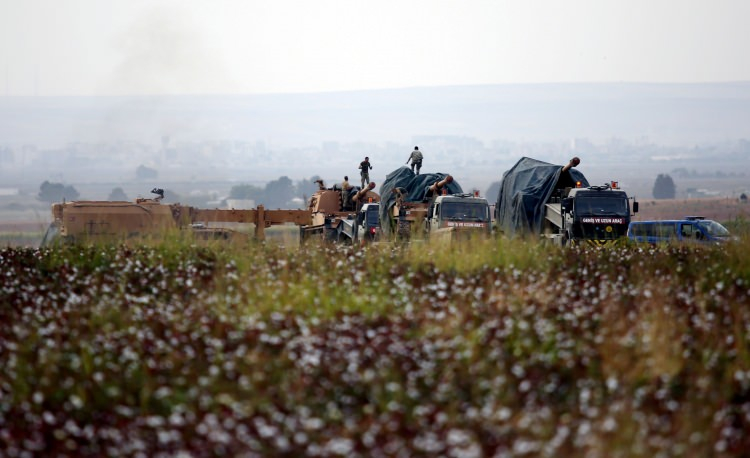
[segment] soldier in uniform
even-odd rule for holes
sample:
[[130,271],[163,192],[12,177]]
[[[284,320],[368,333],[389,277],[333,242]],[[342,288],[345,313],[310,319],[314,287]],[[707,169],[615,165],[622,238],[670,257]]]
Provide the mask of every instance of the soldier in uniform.
[[406,163],[407,165],[411,160],[411,166],[413,173],[416,166],[416,174],[418,175],[421,169],[423,156],[421,152],[419,151],[418,146],[415,146],[413,151],[412,151],[410,156]]
[[342,206],[344,210],[349,206],[349,191],[351,187],[348,180],[348,176],[345,176],[341,186]]
[[372,167],[369,161],[369,157],[365,157],[364,161],[361,162],[359,166],[361,177],[361,185],[364,189],[365,184],[369,184],[370,180],[369,179],[369,171]]

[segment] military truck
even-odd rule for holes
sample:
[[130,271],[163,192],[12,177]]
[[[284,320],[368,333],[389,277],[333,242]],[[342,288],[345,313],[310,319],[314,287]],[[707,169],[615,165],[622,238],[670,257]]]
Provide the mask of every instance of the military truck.
[[471,194],[466,193],[450,195],[439,195],[428,210],[427,221],[427,231],[431,236],[448,232],[455,233],[461,233],[478,232],[487,235],[491,232],[491,215],[488,201],[476,192]]
[[372,191],[376,185],[373,181],[365,188],[354,187],[346,191],[337,186],[326,188],[322,180],[318,180],[319,189],[311,196],[308,206],[311,218],[310,223],[300,226],[300,242],[304,243],[310,240],[317,239],[331,242],[350,243],[357,239],[358,235],[357,226],[357,216],[364,204],[373,204],[380,201],[380,196]]
[[358,239],[363,243],[374,242],[380,239],[381,232],[379,214],[380,203],[366,203],[361,208],[357,216],[357,228],[358,232],[355,236],[355,240]]
[[[626,236],[631,217],[631,209],[630,200],[626,192],[620,189],[616,181],[599,186],[590,186],[586,188],[574,188],[569,190],[567,196],[563,197],[559,204],[553,203],[547,204],[546,221],[550,222],[548,236],[563,245],[567,243],[575,244],[583,242],[598,245],[606,245]],[[634,201],[632,205],[632,213],[638,212],[638,202]],[[562,222],[557,218],[561,212]]]
[[489,235],[491,231],[491,217],[487,200],[474,193],[465,193],[451,175],[439,173],[414,175],[408,168],[403,167],[388,175],[381,190],[381,196],[390,191],[392,198],[381,205],[381,224],[391,237],[400,240],[409,240],[413,236],[420,238],[444,238],[452,240],[471,237],[473,235]]
[[345,219],[339,219],[330,225],[333,232],[329,238],[333,241],[350,244],[355,243],[362,245],[376,241],[380,239],[379,207],[380,203],[375,202],[363,204],[356,215],[349,214]]
[[627,235],[627,230],[632,214],[638,211],[638,203],[634,201],[621,189],[616,181],[599,186],[590,186],[584,175],[574,169],[581,161],[575,156],[566,166],[559,166],[524,157],[511,169],[504,174],[495,209],[495,217],[498,230],[512,236],[518,234],[538,234],[545,238],[562,245],[586,243],[597,245],[607,245]]

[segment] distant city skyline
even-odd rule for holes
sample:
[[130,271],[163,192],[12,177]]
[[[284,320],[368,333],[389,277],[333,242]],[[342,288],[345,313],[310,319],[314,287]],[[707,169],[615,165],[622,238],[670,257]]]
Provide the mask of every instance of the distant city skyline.
[[263,142],[270,148],[294,148],[333,142],[368,142],[377,144],[409,142],[421,137],[472,137],[488,144],[495,141],[526,142],[559,141],[585,137],[596,142],[615,137],[682,146],[750,137],[750,83],[668,84],[605,83],[464,86],[311,94],[206,96],[91,97],[52,97],[0,98],[0,146],[31,143],[48,149],[74,142],[136,142],[159,145],[165,137],[172,142],[228,141]]
[[311,93],[378,89],[520,83],[593,82],[645,82],[676,83],[750,81],[750,28],[746,27],[750,3],[743,0],[666,0],[655,2],[647,0],[612,1],[584,0],[497,1],[485,0],[384,0],[377,2],[278,0],[271,2],[176,0],[33,0],[0,2],[0,96],[81,96],[104,95]]
[[[339,182],[344,175],[357,180],[356,165],[365,150],[374,164],[371,179],[379,186],[387,174],[403,166],[410,144],[377,145],[366,143],[311,145],[303,150],[280,148],[269,150],[263,145],[220,140],[207,142],[185,142],[163,149],[159,146],[142,144],[74,143],[58,149],[44,149],[26,145],[19,149],[0,147],[0,182],[32,192],[45,180],[72,185],[83,192],[88,199],[101,200],[115,186],[123,186],[129,194],[145,195],[152,187],[163,187],[184,196],[196,196],[226,193],[232,185],[250,184],[262,187],[270,181],[286,176],[296,182],[307,182],[314,176],[321,176],[329,185]],[[583,159],[579,168],[594,183],[603,183],[613,179],[642,195],[652,184],[657,174],[672,173],[682,187],[713,189],[722,195],[734,196],[740,190],[747,190],[750,168],[744,160],[750,153],[750,139],[709,145],[697,145],[692,148],[678,148],[649,143],[641,144],[618,139],[597,144],[581,137],[571,142],[486,144],[471,138],[422,137],[418,141],[425,153],[424,171],[450,173],[468,190],[478,189],[483,193],[523,156],[563,165],[574,155]],[[151,179],[139,178],[136,171],[144,165],[155,172]],[[278,159],[293,156],[298,156],[292,163]]]
[[387,174],[403,165],[415,144],[425,151],[425,169],[454,174],[463,186],[484,189],[523,156],[561,164],[580,154],[587,176],[596,183],[616,179],[628,187],[637,181],[640,190],[650,187],[656,174],[682,167],[705,174],[747,173],[750,150],[750,83],[696,84],[599,84],[502,85],[291,95],[121,97],[37,97],[0,99],[0,182],[34,187],[44,180],[80,183],[129,181],[140,164],[158,168],[159,180],[151,186],[182,181],[180,193],[192,192],[192,183],[207,181],[226,186],[239,182],[260,183],[284,176],[297,180],[317,175],[336,183],[346,174],[357,176],[357,164],[367,155],[373,162],[372,180],[380,183]]

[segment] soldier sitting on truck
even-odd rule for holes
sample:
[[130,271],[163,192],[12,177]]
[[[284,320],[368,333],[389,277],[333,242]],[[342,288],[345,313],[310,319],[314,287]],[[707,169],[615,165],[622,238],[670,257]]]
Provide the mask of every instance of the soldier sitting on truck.
[[418,175],[421,169],[423,157],[422,153],[419,151],[418,146],[415,146],[413,151],[412,151],[410,156],[406,163],[407,165],[411,160],[411,167],[413,173],[416,166],[416,175]]

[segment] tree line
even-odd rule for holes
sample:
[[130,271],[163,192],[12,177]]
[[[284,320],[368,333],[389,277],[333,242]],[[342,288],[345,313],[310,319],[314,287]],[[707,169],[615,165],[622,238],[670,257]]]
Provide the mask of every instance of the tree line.
[[319,176],[314,176],[308,179],[304,179],[294,182],[288,176],[283,176],[275,180],[269,182],[262,188],[258,186],[247,184],[233,186],[230,190],[229,199],[249,199],[255,201],[256,205],[263,205],[267,208],[291,208],[295,206],[300,206],[298,200],[295,204],[295,199],[301,199],[303,207],[306,201],[318,188],[314,181],[321,179]]

